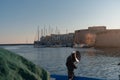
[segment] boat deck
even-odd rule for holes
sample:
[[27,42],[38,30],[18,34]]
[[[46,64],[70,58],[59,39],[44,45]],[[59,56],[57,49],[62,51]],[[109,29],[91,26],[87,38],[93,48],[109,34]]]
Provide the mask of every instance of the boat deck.
[[[68,80],[68,77],[65,75],[51,75],[51,79],[54,80]],[[75,77],[74,80],[106,80],[104,79],[100,79],[94,78],[82,77]]]

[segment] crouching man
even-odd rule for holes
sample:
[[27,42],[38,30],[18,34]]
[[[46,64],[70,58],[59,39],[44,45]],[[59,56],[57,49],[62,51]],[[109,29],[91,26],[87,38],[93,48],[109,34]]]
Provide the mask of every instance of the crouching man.
[[73,80],[74,76],[74,69],[78,69],[77,68],[75,64],[76,61],[78,63],[80,61],[81,55],[79,51],[73,51],[70,56],[68,56],[66,61],[66,65],[68,72],[68,78],[69,80]]

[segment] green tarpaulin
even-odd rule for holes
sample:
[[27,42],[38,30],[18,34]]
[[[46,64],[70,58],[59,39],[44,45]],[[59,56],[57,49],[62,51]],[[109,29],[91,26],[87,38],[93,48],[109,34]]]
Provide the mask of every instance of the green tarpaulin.
[[0,48],[0,80],[49,80],[50,78],[49,73],[43,69],[37,66],[31,62],[20,56],[14,53],[7,50],[3,49]]

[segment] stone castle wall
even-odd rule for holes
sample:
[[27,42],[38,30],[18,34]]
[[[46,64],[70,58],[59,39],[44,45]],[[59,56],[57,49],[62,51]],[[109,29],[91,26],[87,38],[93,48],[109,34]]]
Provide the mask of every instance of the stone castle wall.
[[75,32],[74,43],[78,44],[85,43],[85,38],[86,34],[90,31],[86,30],[78,30],[76,31]]
[[75,44],[86,44],[90,46],[94,46],[95,45],[96,33],[101,32],[106,30],[106,27],[104,26],[96,26],[98,27],[92,26],[94,27],[88,27],[88,29],[83,30],[79,30],[75,31],[74,45]]
[[111,30],[113,29],[107,30],[105,26],[95,26],[97,27],[93,26],[95,27],[89,27],[88,29],[84,30],[79,30],[75,31],[74,45],[75,44],[86,44],[90,46],[101,47],[120,47],[120,29],[115,29]]
[[95,47],[120,47],[120,30],[107,30],[96,34],[97,36],[96,35]]

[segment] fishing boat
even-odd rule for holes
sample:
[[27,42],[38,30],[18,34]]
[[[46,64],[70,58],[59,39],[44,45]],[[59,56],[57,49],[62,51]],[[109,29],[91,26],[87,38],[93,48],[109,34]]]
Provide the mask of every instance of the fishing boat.
[[74,48],[90,48],[90,46],[86,44],[76,44],[75,43]]
[[43,45],[41,45],[43,44],[39,41],[34,41],[34,47],[37,48],[43,48],[47,46]]

